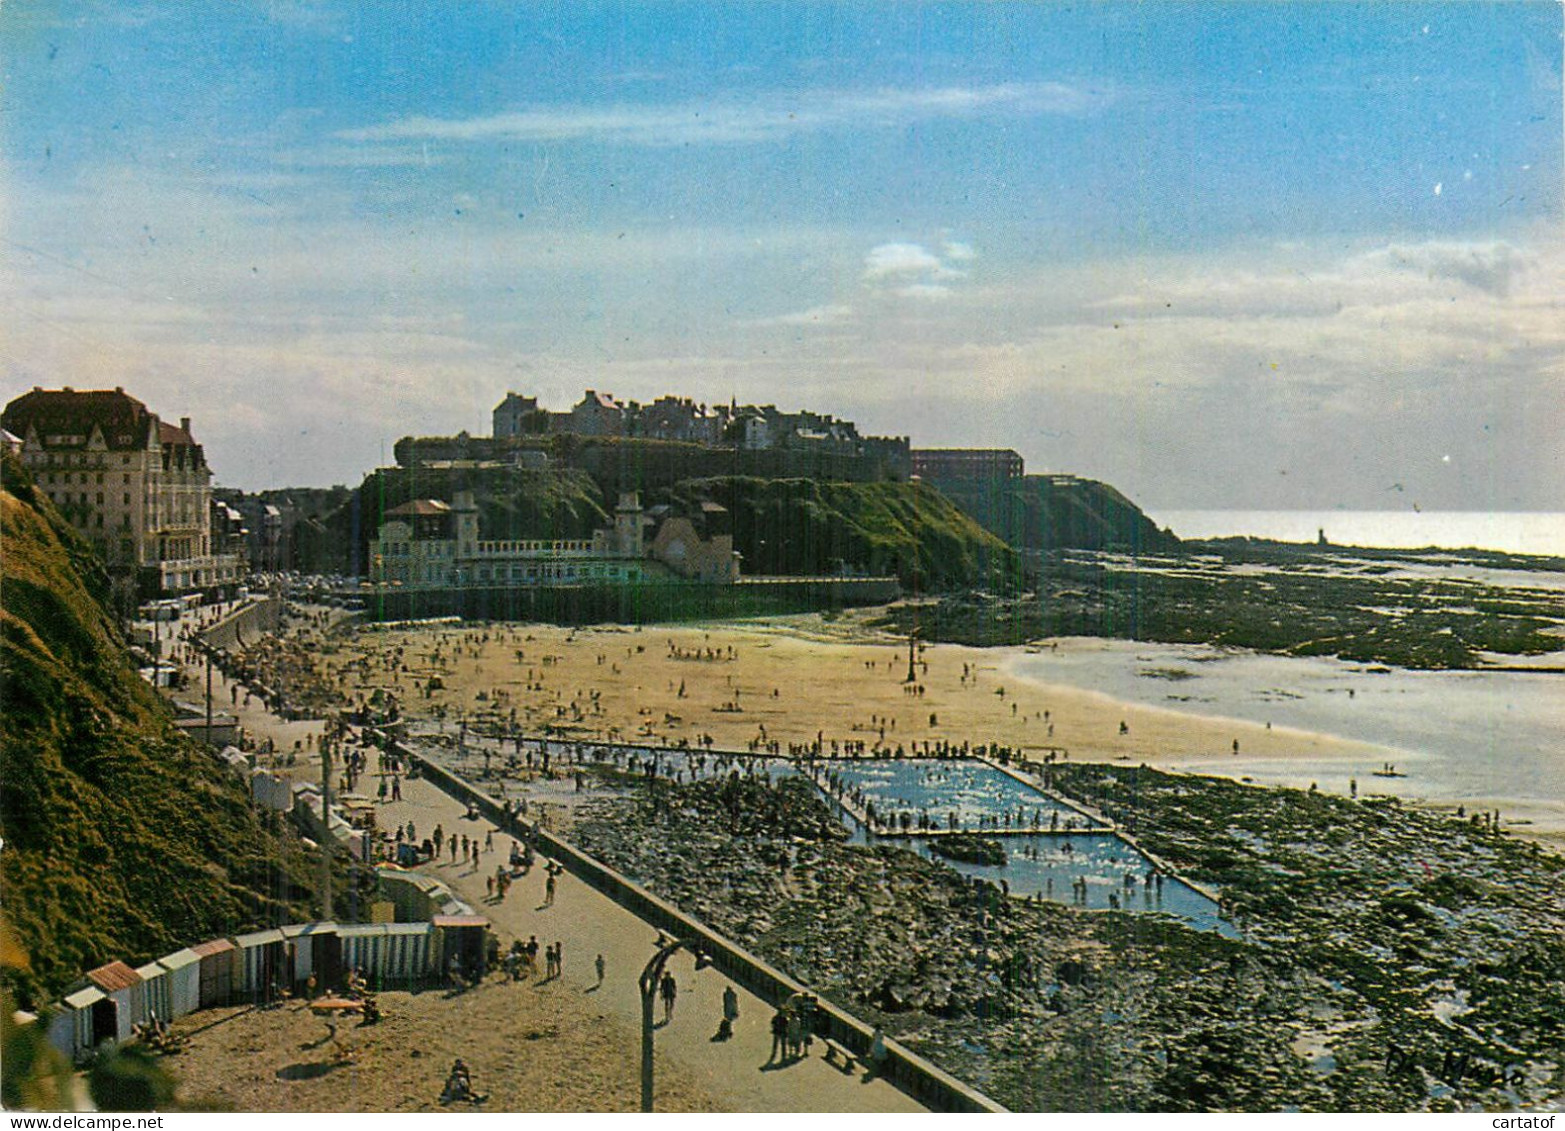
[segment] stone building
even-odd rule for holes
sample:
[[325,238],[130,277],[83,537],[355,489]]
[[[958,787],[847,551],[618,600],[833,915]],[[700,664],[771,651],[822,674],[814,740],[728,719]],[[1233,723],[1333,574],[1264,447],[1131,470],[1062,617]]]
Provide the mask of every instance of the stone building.
[[[414,500],[386,511],[371,548],[371,580],[376,583],[425,588],[606,584],[617,585],[681,578],[711,583],[728,583],[738,579],[738,560],[726,529],[716,536],[681,517],[682,528],[671,528],[666,517],[650,544],[645,529],[657,520],[643,511],[635,492],[620,496],[612,526],[596,531],[590,540],[482,540],[479,536],[478,511],[471,492],[459,491],[451,504],[432,499]],[[716,531],[722,519],[715,515],[704,526]]]
[[245,572],[241,554],[222,552],[213,544],[212,471],[186,417],[176,426],[164,421],[123,389],[80,391],[67,387],[57,390],[34,389],[8,403],[0,420],[6,430],[21,438],[21,461],[64,517],[95,547],[107,566],[121,606],[156,597],[197,592],[226,595],[236,589]]

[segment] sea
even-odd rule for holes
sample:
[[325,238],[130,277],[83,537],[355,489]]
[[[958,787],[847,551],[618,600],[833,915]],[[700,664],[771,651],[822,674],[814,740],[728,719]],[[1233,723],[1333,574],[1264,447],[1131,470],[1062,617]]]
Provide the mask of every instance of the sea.
[[1169,528],[1180,538],[1206,538],[1244,535],[1287,542],[1314,542],[1322,531],[1333,545],[1398,549],[1440,548],[1447,549],[1482,549],[1518,554],[1565,557],[1565,513],[1543,512],[1365,511],[1343,509],[1322,511],[1158,510],[1147,511],[1157,526]]
[[[1381,792],[1453,805],[1498,806],[1532,821],[1537,831],[1565,835],[1565,669],[1556,654],[1545,661],[1552,671],[1409,671],[1321,657],[1279,657],[1234,648],[1095,640],[1055,653],[1017,657],[1008,668],[1019,677],[1093,690],[1134,702],[1202,715],[1243,719],[1351,738],[1381,746],[1405,778],[1374,778],[1377,764],[1216,758],[1208,771],[1277,784],[1301,785],[1313,782],[1332,792],[1348,793],[1353,781]],[[1291,542],[1314,542],[1321,530],[1335,547],[1478,549],[1565,558],[1565,514],[1544,512],[1200,511],[1149,511],[1154,521],[1187,538],[1247,535]],[[1548,569],[1457,570],[1454,574],[1496,585],[1565,592],[1565,572]],[[1176,686],[1155,676],[1171,668],[1187,674]]]

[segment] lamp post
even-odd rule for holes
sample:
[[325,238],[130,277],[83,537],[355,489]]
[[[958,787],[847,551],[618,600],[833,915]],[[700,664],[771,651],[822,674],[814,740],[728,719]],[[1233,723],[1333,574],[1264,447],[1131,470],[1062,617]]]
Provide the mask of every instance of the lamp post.
[[641,1111],[649,1113],[653,1111],[654,1047],[654,1004],[657,991],[666,963],[677,951],[688,946],[696,956],[695,970],[699,971],[711,965],[711,961],[699,946],[682,940],[666,941],[660,933],[658,948],[640,975],[639,981],[642,1009]]

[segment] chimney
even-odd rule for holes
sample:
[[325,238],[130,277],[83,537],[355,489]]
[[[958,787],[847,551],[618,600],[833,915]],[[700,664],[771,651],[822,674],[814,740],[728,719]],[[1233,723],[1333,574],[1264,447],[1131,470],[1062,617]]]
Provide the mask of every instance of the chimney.
[[116,394],[122,395],[124,394],[124,390],[123,386],[116,386],[114,390]]
[[185,416],[180,418],[180,428],[188,435],[190,431],[191,417]]

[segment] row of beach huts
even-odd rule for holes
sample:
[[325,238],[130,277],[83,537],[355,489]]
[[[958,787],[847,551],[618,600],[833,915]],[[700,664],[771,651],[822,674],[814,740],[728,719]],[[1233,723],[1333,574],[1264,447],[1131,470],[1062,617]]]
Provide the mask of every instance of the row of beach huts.
[[381,914],[402,920],[362,923],[316,922],[290,925],[201,942],[135,968],[119,960],[89,971],[81,984],[50,1011],[50,1044],[76,1062],[104,1043],[129,1041],[134,1027],[156,1020],[168,1022],[203,1009],[247,1003],[262,1003],[305,992],[313,979],[319,993],[343,985],[347,971],[359,969],[372,987],[415,986],[444,978],[455,957],[465,971],[481,970],[486,959],[488,923],[435,878],[391,868],[378,869]]

